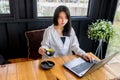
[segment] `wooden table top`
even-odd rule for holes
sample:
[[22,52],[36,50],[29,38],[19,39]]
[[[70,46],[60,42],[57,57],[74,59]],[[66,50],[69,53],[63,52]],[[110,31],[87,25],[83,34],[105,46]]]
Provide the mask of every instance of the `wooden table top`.
[[[68,56],[66,56],[54,58],[52,58],[48,59],[52,61],[56,64],[55,65],[52,69],[48,70],[43,70],[40,66],[40,64],[43,60],[42,59],[38,60],[29,61],[16,63],[8,64],[7,64],[2,67],[0,67],[0,80],[112,80],[116,78],[116,76],[109,67],[109,65],[105,65],[105,66],[97,70],[96,71],[81,78],[80,78],[67,69],[63,66],[64,63],[73,59],[77,57],[78,56],[72,55]],[[98,59],[97,57],[90,53],[94,58]]]

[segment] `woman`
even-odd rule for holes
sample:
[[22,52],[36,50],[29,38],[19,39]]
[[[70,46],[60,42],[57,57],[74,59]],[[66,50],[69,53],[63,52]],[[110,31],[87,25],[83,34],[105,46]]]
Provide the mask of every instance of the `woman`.
[[72,54],[72,51],[74,51],[76,55],[78,55],[82,57],[84,59],[91,62],[94,61],[91,59],[93,58],[84,52],[86,51],[83,51],[80,47],[79,49],[79,44],[75,33],[72,27],[71,26],[71,21],[69,9],[65,6],[61,5],[62,6],[58,6],[55,11],[54,14],[53,21],[53,25],[49,26],[45,31],[44,33],[43,40],[41,43],[42,46],[39,48],[38,52],[43,55],[44,54],[45,54],[47,48],[52,48],[56,51],[55,52],[54,56],[62,56]]

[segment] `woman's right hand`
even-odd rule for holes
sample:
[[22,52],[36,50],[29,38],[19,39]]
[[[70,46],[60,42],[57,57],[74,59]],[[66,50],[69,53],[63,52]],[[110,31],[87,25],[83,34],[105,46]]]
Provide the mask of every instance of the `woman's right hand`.
[[40,53],[38,54],[44,55],[46,53],[46,49],[44,48],[39,48],[38,52]]

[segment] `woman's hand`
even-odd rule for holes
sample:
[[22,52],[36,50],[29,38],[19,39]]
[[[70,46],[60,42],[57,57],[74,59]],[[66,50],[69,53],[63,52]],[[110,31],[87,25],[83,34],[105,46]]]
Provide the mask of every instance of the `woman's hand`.
[[38,53],[42,55],[44,55],[46,53],[46,49],[44,48],[39,48]]
[[87,54],[83,54],[81,57],[87,61],[92,62],[93,62],[94,58],[93,60],[93,56],[92,58],[89,54],[85,53]]

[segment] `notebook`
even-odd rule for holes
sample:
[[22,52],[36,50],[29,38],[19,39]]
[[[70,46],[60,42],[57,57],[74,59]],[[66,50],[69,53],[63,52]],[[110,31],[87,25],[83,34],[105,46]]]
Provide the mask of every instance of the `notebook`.
[[64,66],[75,74],[80,77],[84,76],[92,72],[93,72],[98,69],[102,67],[103,66],[115,56],[119,53],[117,52],[109,56],[102,60],[96,61],[98,60],[95,60],[91,63],[86,61],[83,59],[79,57],[80,58],[76,58],[70,61],[65,63]]

